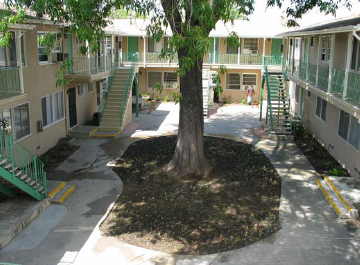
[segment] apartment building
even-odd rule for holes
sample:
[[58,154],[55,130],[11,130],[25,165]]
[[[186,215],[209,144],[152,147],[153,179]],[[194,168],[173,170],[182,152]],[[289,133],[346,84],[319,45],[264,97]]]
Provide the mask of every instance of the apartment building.
[[[112,57],[112,37],[107,37],[102,45],[98,55],[91,55],[83,56],[79,54],[79,44],[75,35],[66,33],[66,26],[62,25],[54,26],[53,22],[33,19],[22,25],[12,25],[10,29],[13,36],[10,47],[0,48],[0,119],[9,121],[7,131],[19,143],[32,153],[39,156],[55,145],[60,138],[67,136],[69,130],[78,124],[82,124],[92,119],[94,113],[98,111],[101,100],[102,91],[106,86],[106,79],[109,74]],[[68,85],[56,85],[57,78],[56,74],[65,57],[73,58],[74,64],[67,72],[65,76],[69,83]],[[45,33],[56,33],[56,43],[49,55],[38,39]]]
[[290,82],[289,86],[292,114],[302,120],[303,123],[328,150],[332,156],[338,160],[349,171],[352,176],[360,176],[360,157],[359,152],[360,130],[359,118],[360,104],[360,15],[336,20],[327,23],[312,26],[291,32],[281,34],[287,42],[287,46],[285,50],[286,60],[284,64],[285,70]]
[[[283,39],[273,37],[286,29],[281,23],[276,21],[268,25],[258,24],[253,21],[235,21],[234,25],[218,22],[216,28],[210,34],[211,47],[209,53],[204,57],[203,66],[203,72],[214,72],[219,71],[220,66],[223,65],[227,67],[227,73],[223,75],[221,83],[223,90],[218,99],[221,102],[228,100],[232,102],[240,102],[247,97],[245,87],[249,85],[255,89],[256,93],[255,99],[259,100],[260,96],[261,77],[265,59],[271,71],[281,71],[282,53]],[[156,96],[163,99],[167,96],[171,100],[171,94],[179,89],[179,78],[175,72],[177,68],[178,59],[176,57],[171,60],[160,58],[160,52],[166,46],[168,41],[172,34],[169,29],[164,29],[165,35],[159,43],[146,36],[146,28],[150,22],[149,20],[139,19],[119,19],[113,21],[113,24],[106,28],[105,32],[116,36],[119,57],[122,64],[127,65],[134,54],[138,53],[139,60],[138,65],[138,79],[139,93],[148,93],[154,97]],[[232,31],[236,32],[240,38],[240,47],[236,48],[227,44],[226,39]],[[154,84],[161,83],[164,89],[161,95],[154,89]]]

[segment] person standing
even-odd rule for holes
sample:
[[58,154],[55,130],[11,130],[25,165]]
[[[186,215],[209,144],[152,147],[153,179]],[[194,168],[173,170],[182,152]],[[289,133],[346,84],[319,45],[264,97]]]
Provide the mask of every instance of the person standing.
[[255,96],[255,91],[252,86],[247,86],[247,105],[251,105],[252,97]]

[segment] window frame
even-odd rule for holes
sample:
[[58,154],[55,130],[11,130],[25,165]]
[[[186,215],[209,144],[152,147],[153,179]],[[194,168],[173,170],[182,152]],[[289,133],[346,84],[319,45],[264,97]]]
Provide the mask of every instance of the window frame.
[[[321,47],[320,58],[320,62],[325,63],[329,63],[331,58],[331,50],[332,36],[326,35],[322,36],[320,36],[321,44],[320,42]],[[324,47],[324,43],[328,43],[327,44],[327,47]],[[325,42],[324,42],[324,38],[327,41]],[[323,58],[324,55],[324,60]]]
[[88,93],[90,93],[94,92],[94,87],[93,82],[89,82],[88,85]]
[[[65,98],[64,91],[60,90],[60,91],[55,92],[42,97],[41,98],[41,107],[42,113],[43,115],[43,107],[42,102],[43,98],[47,98],[47,97],[51,96],[51,106],[52,118],[52,122],[43,126],[43,128],[44,130],[64,120],[65,118]],[[61,94],[62,96],[62,105],[63,103],[62,110],[62,118],[55,120],[55,94]],[[44,122],[44,118],[42,115],[42,120],[43,124],[45,124]],[[47,112],[47,109],[46,110]]]
[[148,71],[147,74],[147,88],[149,88],[153,89],[154,88],[149,85],[149,74],[152,73],[160,73],[160,82],[156,82],[159,83],[161,83],[164,89],[176,89],[180,82],[179,81],[179,77],[177,74],[177,79],[176,84],[175,82],[173,83],[177,86],[176,87],[172,86],[173,87],[165,85],[167,84],[171,84],[171,82],[165,82],[165,73],[177,73],[173,71]]
[[[77,92],[78,97],[81,97],[85,95],[86,94],[85,91],[85,83],[79,83],[77,86],[77,90],[78,94]],[[82,93],[80,93],[80,86],[82,89]]]
[[[64,52],[63,51],[63,41],[62,37],[59,37],[60,33],[56,31],[37,31],[37,45],[38,57],[38,61],[39,65],[45,65],[54,63],[53,61],[52,63],[52,58],[51,54],[60,53]],[[47,47],[40,47],[39,37],[39,33],[40,35],[44,35],[47,34],[48,33],[56,34],[56,39],[55,43],[58,43],[59,45],[59,49],[55,50],[52,48],[50,52],[50,54],[47,54],[48,60],[46,61],[40,61],[39,58],[39,48],[44,49]]]
[[[326,123],[327,113],[327,101],[324,99],[318,96],[317,95],[316,101],[315,112],[315,116],[321,120],[322,122]],[[321,114],[317,115],[318,103],[318,99],[320,99],[321,100],[320,113]],[[326,102],[325,113],[325,119],[323,119],[323,103]]]
[[[353,37],[352,48],[351,54],[350,71],[359,72],[360,70],[360,41]],[[353,67],[353,63],[354,51],[355,53],[355,57],[354,68],[351,67]],[[357,47],[354,46],[356,45]]]
[[[13,132],[13,138],[17,140],[17,141],[21,141],[27,138],[32,135],[31,130],[31,117],[30,112],[31,114],[30,106],[30,102],[29,101],[16,105],[10,108],[12,109],[11,113],[12,112],[13,125],[13,129],[12,134]],[[15,109],[16,108],[21,106],[24,105],[28,105],[29,129],[29,134],[23,136],[19,138],[17,138],[16,133]]]
[[[353,121],[355,120],[359,123],[357,118],[353,116],[349,114],[349,113],[345,111],[340,109],[339,113],[338,124],[338,132],[337,134],[339,138],[345,142],[350,146],[356,151],[359,152],[360,146],[360,139],[357,147],[355,146],[349,141],[350,137],[351,129]],[[349,117],[349,121],[347,125],[346,138],[346,139],[341,135],[340,134],[340,126],[341,116],[342,112],[348,115]],[[360,137],[360,132],[359,134],[359,139]]]
[[[242,91],[242,73],[226,73],[225,76],[225,86],[226,90],[238,91]],[[228,79],[228,75],[232,75],[230,74],[239,75],[240,81],[239,79],[239,84],[231,84],[231,86],[239,85],[239,89],[237,89],[229,88]]]
[[258,75],[257,73],[253,73],[243,72],[245,73],[241,73],[241,87],[242,85],[241,89],[244,91],[246,91],[246,86],[249,86],[244,84],[244,75],[255,75],[255,83],[257,84],[253,85],[250,85],[253,87],[254,91],[257,91],[258,89]]
[[[162,74],[162,82],[164,89],[176,89],[177,85],[178,87],[179,82],[179,78],[177,74],[176,73],[176,72],[167,71],[163,71]],[[165,73],[176,74],[176,79],[175,83],[174,81],[165,81]]]
[[[256,55],[257,53],[258,55],[259,49],[259,38],[243,38],[242,41],[243,44],[242,45],[243,51],[248,50],[253,51],[257,51]],[[250,45],[248,46],[250,47],[246,47],[246,40],[257,40],[256,43],[256,49],[252,49],[255,48]],[[253,54],[252,52],[249,54]]]

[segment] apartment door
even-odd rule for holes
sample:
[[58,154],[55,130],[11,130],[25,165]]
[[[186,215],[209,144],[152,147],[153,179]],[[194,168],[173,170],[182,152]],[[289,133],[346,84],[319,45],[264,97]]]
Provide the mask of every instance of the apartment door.
[[77,119],[76,102],[76,90],[75,88],[71,88],[69,89],[68,90],[68,95],[69,109],[70,127],[71,128],[77,125]]
[[130,37],[129,35],[128,40],[128,53],[133,54],[138,52],[138,37]]
[[272,56],[279,57],[281,56],[281,51],[282,39],[272,39],[271,54]]

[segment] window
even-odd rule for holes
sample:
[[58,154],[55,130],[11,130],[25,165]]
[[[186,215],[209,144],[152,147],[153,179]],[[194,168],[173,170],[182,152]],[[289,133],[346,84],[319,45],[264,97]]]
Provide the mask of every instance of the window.
[[353,44],[352,54],[351,63],[351,69],[356,71],[360,70],[360,45],[358,40],[354,37]]
[[52,124],[64,118],[64,104],[63,91],[53,94],[49,95],[41,99],[42,103],[42,107],[43,125],[44,127]]
[[49,54],[48,53],[46,49],[46,46],[40,42],[41,37],[46,35],[47,34],[55,34],[55,40],[54,45],[51,50],[51,53],[61,53],[62,51],[62,39],[60,34],[56,33],[46,32],[48,33],[43,32],[39,32],[37,33],[38,45],[38,55],[39,63],[45,64],[50,62]]
[[359,149],[360,131],[360,124],[359,124],[357,119],[346,112],[342,110],[340,112],[339,126],[338,131],[338,135],[346,141],[357,150]]
[[311,92],[309,91],[307,91],[307,98],[311,99],[309,98],[311,98]]
[[246,89],[247,86],[252,86],[255,91],[257,87],[257,75],[255,74],[243,74],[243,79],[242,81],[243,89],[247,90]]
[[311,37],[310,42],[310,47],[313,47],[314,45],[314,37]]
[[105,53],[103,53],[108,55],[111,54],[112,46],[112,40],[111,36],[106,36],[104,41],[105,43]]
[[327,101],[319,97],[317,97],[316,114],[317,118],[318,117],[325,122],[326,120]]
[[229,45],[231,44],[227,43],[227,54],[237,54],[238,52],[238,47],[234,45]]
[[88,92],[92,92],[94,90],[93,85],[93,83],[91,82],[89,83],[88,84]]
[[[0,120],[3,121],[1,120],[6,120],[8,124],[8,127],[6,128],[7,132],[11,134],[12,132],[12,124],[11,113],[11,109],[5,109],[7,110],[0,111]],[[2,126],[1,129],[4,129]]]
[[322,46],[321,55],[321,61],[326,62],[328,62],[330,59],[331,47],[331,43],[332,37],[326,36],[328,37],[321,37],[321,48]]
[[78,87],[78,96],[82,96],[86,94],[85,93],[84,84],[79,84]]
[[177,86],[178,81],[177,77],[177,73],[173,72],[165,72],[163,73],[164,75],[163,79],[164,87],[167,88],[176,88]]
[[9,33],[13,36],[12,37],[10,40],[10,45],[7,47],[0,47],[0,66],[17,66],[17,60],[16,43],[15,32],[11,32]]
[[226,76],[226,89],[240,90],[241,88],[241,74],[237,73],[227,73]]
[[161,42],[156,42],[155,39],[151,38],[149,38],[148,41],[148,52],[153,53],[160,53],[162,48],[162,42],[160,41]]
[[154,85],[157,83],[161,83],[162,81],[162,73],[160,72],[148,72],[148,87],[150,88],[154,88]]
[[30,134],[30,123],[29,118],[30,120],[29,113],[29,105],[30,104],[27,103],[14,107],[15,133],[15,135],[16,139],[20,139]]
[[246,50],[257,51],[258,49],[258,39],[256,38],[245,38],[244,41],[244,50]]

